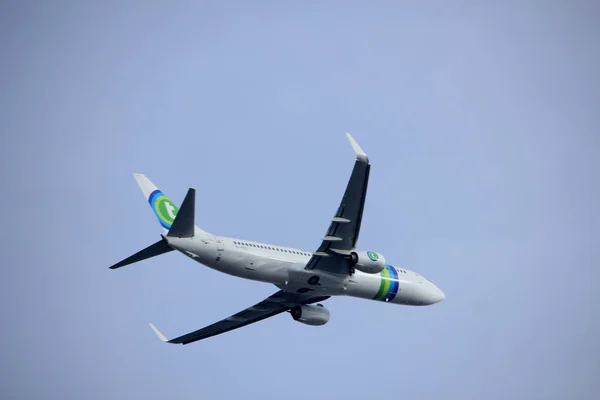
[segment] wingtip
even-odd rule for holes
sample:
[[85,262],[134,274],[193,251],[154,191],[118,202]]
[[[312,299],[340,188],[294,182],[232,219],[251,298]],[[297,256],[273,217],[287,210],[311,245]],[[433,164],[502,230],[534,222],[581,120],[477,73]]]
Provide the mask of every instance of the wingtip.
[[355,153],[356,153],[357,159],[365,163],[369,162],[368,158],[366,154],[354,139],[349,132],[345,133]]
[[150,326],[156,335],[160,340],[164,342],[168,342],[168,340],[155,326],[151,323],[149,323]]

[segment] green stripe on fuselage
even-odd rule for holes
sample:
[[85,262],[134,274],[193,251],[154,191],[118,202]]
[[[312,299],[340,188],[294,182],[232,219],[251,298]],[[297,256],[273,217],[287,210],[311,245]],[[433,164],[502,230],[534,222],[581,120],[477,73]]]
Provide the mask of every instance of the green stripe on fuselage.
[[378,300],[383,300],[386,296],[389,290],[391,282],[390,277],[390,273],[387,267],[382,270],[380,274],[381,276],[381,280],[380,287],[377,293],[373,298],[373,299]]

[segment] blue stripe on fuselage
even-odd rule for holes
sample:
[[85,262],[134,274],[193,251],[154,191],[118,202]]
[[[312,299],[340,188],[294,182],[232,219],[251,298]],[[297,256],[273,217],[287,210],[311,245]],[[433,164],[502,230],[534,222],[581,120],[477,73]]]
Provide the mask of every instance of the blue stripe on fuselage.
[[385,298],[384,297],[384,301],[389,302],[390,302],[394,299],[397,294],[399,287],[399,277],[396,268],[390,265],[385,265],[388,270],[390,274],[390,286],[387,294]]

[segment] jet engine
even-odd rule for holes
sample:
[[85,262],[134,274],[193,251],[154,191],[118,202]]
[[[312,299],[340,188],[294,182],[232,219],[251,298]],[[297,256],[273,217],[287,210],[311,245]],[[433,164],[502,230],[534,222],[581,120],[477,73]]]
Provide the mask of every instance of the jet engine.
[[370,251],[362,251],[360,252],[352,252],[350,258],[350,263],[351,267],[355,268],[361,271],[366,273],[375,274],[381,272],[385,268],[386,262],[385,258],[383,255]]
[[317,326],[323,325],[327,323],[330,317],[330,311],[322,305],[320,304],[315,305],[303,305],[297,306],[291,309],[290,312],[294,320],[308,325]]

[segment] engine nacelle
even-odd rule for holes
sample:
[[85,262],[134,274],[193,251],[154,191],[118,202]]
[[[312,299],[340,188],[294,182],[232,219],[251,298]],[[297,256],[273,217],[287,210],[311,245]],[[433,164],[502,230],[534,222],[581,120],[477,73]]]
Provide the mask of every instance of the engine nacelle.
[[330,316],[330,311],[320,304],[315,305],[301,305],[295,307],[290,310],[292,316],[294,320],[308,325],[317,326],[326,324],[329,320]]
[[373,274],[379,273],[385,268],[386,262],[385,258],[383,255],[370,251],[362,251],[360,252],[353,252],[351,255],[351,264],[357,269],[363,272]]

